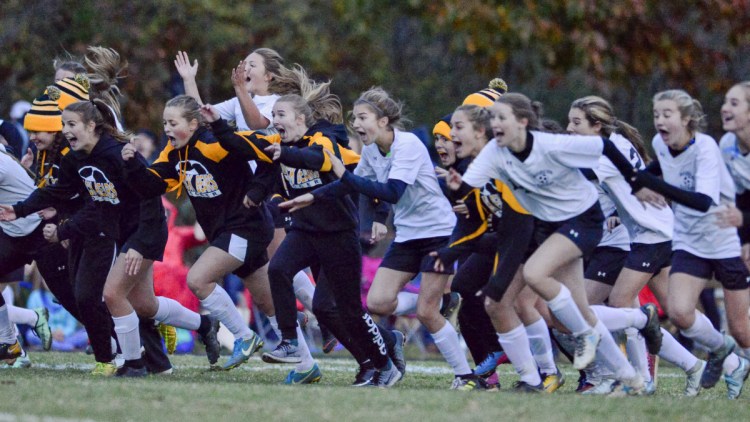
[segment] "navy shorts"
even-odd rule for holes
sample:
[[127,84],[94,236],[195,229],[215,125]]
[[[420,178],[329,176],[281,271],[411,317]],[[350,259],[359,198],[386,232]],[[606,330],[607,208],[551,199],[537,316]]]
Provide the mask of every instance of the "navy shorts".
[[710,279],[714,277],[721,283],[725,290],[742,290],[750,287],[750,274],[741,258],[737,257],[721,259],[708,259],[699,257],[683,250],[675,250],[672,255],[672,265],[670,274],[683,273],[703,279]]
[[[422,272],[431,273],[435,273],[434,266],[435,258],[430,256],[430,252],[436,251],[448,245],[450,239],[447,235],[443,237],[437,237],[411,240],[404,242],[393,242],[387,251],[380,265],[380,267],[411,273],[418,273]],[[446,274],[453,274],[454,270],[453,266],[449,266],[439,273]]]
[[635,243],[631,244],[631,251],[625,262],[625,268],[635,271],[653,274],[657,274],[663,269],[671,265],[672,249],[672,241],[660,242],[662,243],[651,244]]
[[265,265],[268,261],[267,248],[269,242],[261,242],[250,240],[251,236],[229,232],[225,232],[218,235],[215,239],[210,242],[211,246],[216,247],[228,253],[244,263],[232,272],[234,274],[241,278],[246,277]]
[[604,216],[597,201],[594,205],[579,215],[567,220],[556,222],[549,222],[535,219],[535,229],[530,248],[526,255],[530,257],[542,243],[554,233],[559,233],[571,240],[580,250],[584,259],[588,258],[594,251],[597,247],[603,235],[603,228]]
[[596,248],[587,264],[585,271],[585,279],[599,282],[610,286],[614,286],[620,272],[625,264],[630,252],[611,246],[601,246]]

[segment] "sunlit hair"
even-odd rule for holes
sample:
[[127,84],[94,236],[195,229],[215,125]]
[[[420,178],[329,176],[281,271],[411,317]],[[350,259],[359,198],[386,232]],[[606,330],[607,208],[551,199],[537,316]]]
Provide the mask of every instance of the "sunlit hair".
[[180,95],[171,99],[166,103],[165,108],[169,107],[181,110],[180,116],[191,122],[194,118],[201,125],[206,122],[200,112],[200,104],[193,97],[186,95]]
[[388,126],[392,129],[394,128],[403,129],[408,120],[403,116],[403,104],[390,96],[383,88],[375,86],[361,94],[359,98],[354,102],[354,106],[361,105],[366,105],[375,113],[378,119],[384,117],[388,117]]
[[299,94],[294,93],[284,95],[277,100],[277,102],[291,103],[296,114],[305,116],[305,123],[307,127],[312,127],[318,120],[325,120],[335,124],[343,123],[343,119],[342,106],[339,97],[330,92],[330,81],[320,83],[314,81],[309,78],[305,70],[300,65],[296,65],[289,71],[290,78],[294,80],[296,85],[299,86]]
[[691,97],[688,93],[683,90],[668,90],[657,93],[653,98],[653,103],[660,101],[670,100],[675,102],[682,118],[686,116],[689,120],[687,128],[691,133],[704,131],[706,126],[706,116],[703,111],[702,106],[699,101]]
[[476,105],[461,105],[453,112],[463,112],[471,123],[474,130],[479,131],[484,131],[485,137],[489,139],[492,138],[491,113],[487,108]]
[[90,94],[93,98],[97,98],[101,99],[114,110],[118,120],[122,121],[120,102],[121,93],[117,85],[119,79],[125,77],[124,72],[128,65],[127,61],[122,61],[118,52],[114,49],[98,46],[90,46],[87,50],[87,54],[84,59],[86,65],[89,69],[88,76],[91,82],[91,87]]
[[95,122],[95,133],[100,136],[107,135],[111,136],[121,142],[129,142],[131,134],[127,133],[119,132],[116,127],[115,118],[107,104],[100,99],[95,99],[91,101],[81,101],[70,104],[63,112],[73,112],[79,115],[83,123],[87,124],[91,122]]
[[496,101],[496,103],[505,104],[509,106],[517,120],[525,118],[528,122],[527,126],[527,130],[540,130],[540,114],[542,114],[542,104],[536,101],[532,102],[529,98],[522,94],[518,93],[506,93]]

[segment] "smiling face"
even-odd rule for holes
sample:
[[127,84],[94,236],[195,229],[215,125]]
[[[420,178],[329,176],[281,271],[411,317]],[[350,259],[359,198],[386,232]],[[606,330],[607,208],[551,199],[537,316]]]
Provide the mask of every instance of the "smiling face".
[[667,146],[673,149],[681,149],[691,140],[691,134],[688,128],[690,119],[686,116],[682,116],[677,104],[674,100],[662,100],[654,102],[653,113],[655,128],[660,135]]
[[434,144],[440,160],[443,167],[449,167],[456,162],[456,155],[455,146],[453,142],[442,135],[436,134],[434,140]]
[[462,159],[471,156],[476,156],[485,144],[481,141],[486,138],[484,131],[476,130],[468,115],[463,111],[460,110],[453,113],[451,120],[451,136],[452,140],[455,145],[455,152],[457,157]]
[[567,131],[572,134],[583,135],[599,135],[601,130],[601,125],[598,121],[595,125],[591,125],[590,121],[586,117],[585,112],[579,108],[571,108],[568,115],[569,123],[567,127]]
[[369,145],[375,142],[382,137],[388,130],[388,117],[378,117],[372,107],[366,104],[359,104],[354,106],[353,113],[352,127],[357,134],[364,145]]
[[245,62],[246,90],[253,95],[269,95],[268,89],[272,76],[266,69],[264,60],[262,56],[256,53],[253,53],[246,57]]
[[725,131],[734,133],[750,131],[750,105],[746,91],[742,86],[736,85],[727,92],[724,102],[721,108],[722,126]]
[[491,123],[493,134],[498,145],[504,147],[509,147],[515,145],[524,145],[524,141],[526,136],[526,128],[528,124],[528,120],[524,118],[518,119],[514,114],[511,106],[504,103],[496,102],[491,106],[490,110],[492,114]]
[[50,149],[54,143],[57,132],[39,132],[29,131],[29,140],[36,146],[38,150],[42,151]]
[[89,154],[97,143],[99,138],[95,131],[95,121],[84,122],[81,115],[75,112],[65,110],[62,114],[63,126],[62,133],[69,142],[71,149]]
[[193,135],[195,131],[199,126],[199,122],[195,119],[188,121],[184,116],[183,110],[178,107],[165,107],[163,114],[163,124],[164,132],[173,148],[179,149],[185,146]]
[[282,142],[286,143],[295,142],[302,138],[308,129],[305,123],[305,116],[297,113],[295,111],[292,103],[283,101],[277,101],[274,106],[272,111],[273,121],[273,125],[280,135]]

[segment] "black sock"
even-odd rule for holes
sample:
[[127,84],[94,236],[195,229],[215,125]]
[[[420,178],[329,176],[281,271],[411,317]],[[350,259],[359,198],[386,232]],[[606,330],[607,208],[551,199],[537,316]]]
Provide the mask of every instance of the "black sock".
[[211,321],[209,317],[205,315],[201,315],[200,318],[201,320],[200,325],[197,331],[200,334],[204,334],[210,331],[211,325]]

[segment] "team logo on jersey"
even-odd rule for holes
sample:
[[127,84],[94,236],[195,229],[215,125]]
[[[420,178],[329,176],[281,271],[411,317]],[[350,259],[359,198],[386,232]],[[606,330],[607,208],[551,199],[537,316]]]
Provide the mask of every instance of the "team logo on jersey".
[[[192,160],[188,160],[177,163],[176,167],[178,172],[183,170],[185,177],[183,183],[189,196],[193,197],[208,198],[213,198],[222,194],[213,176],[202,163]],[[182,166],[182,170],[179,168]]]
[[534,177],[538,186],[547,186],[551,184],[552,184],[553,180],[552,179],[552,171],[550,170],[542,170],[534,175]]
[[59,171],[59,167],[57,164],[53,164],[50,169],[50,171],[42,176],[43,180],[45,181],[45,185],[49,185],[56,184],[58,180]]
[[100,169],[92,166],[84,166],[78,170],[79,176],[83,179],[85,187],[88,191],[90,196],[94,201],[107,202],[115,205],[120,203],[117,192],[114,185]]
[[482,189],[480,195],[481,201],[485,208],[489,210],[491,214],[498,218],[502,218],[503,208],[503,203],[501,194],[500,194],[492,183],[487,183]]
[[290,187],[294,189],[305,189],[315,187],[323,184],[318,171],[305,169],[297,169],[283,166],[283,173],[286,180]]
[[694,178],[695,180],[694,174],[690,172],[680,172],[679,176],[680,178],[679,182],[680,184],[680,188],[691,191],[693,191],[695,187]]

